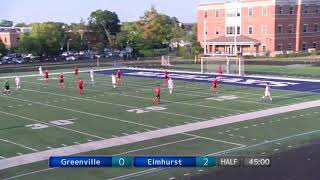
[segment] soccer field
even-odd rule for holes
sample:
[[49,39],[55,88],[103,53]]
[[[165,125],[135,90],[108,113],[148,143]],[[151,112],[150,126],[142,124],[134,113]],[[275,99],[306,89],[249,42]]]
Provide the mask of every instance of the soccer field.
[[[57,87],[58,82],[57,75],[46,84],[38,77],[22,77],[22,89],[16,93],[14,89],[14,81],[10,79],[12,94],[8,96],[0,95],[0,166],[0,179],[140,179],[183,179],[215,171],[217,168],[154,168],[150,169],[126,168],[57,169],[49,168],[48,163],[41,155],[52,152],[79,155],[122,155],[126,156],[145,155],[268,155],[296,148],[320,138],[319,120],[320,108],[320,94],[316,93],[287,90],[273,90],[273,103],[260,100],[265,88],[219,84],[219,95],[210,92],[210,83],[175,80],[176,88],[174,94],[170,95],[167,88],[162,85],[161,105],[152,104],[153,90],[156,84],[161,84],[163,79],[127,76],[123,76],[124,84],[112,90],[111,77],[103,72],[95,75],[95,85],[91,84],[89,73],[80,73],[80,78],[85,82],[84,95],[79,95],[74,74],[65,74],[66,89],[61,89]],[[8,163],[12,158],[22,159],[12,164]],[[32,163],[25,162],[22,158],[27,155]]]

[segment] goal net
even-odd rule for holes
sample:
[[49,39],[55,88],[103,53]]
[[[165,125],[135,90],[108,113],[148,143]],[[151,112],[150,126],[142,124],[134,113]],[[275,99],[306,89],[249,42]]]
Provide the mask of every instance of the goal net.
[[223,74],[231,74],[244,75],[244,62],[242,58],[240,57],[233,56],[229,55],[215,55],[213,56],[205,57],[201,57],[201,73],[215,73],[219,74],[220,72]]
[[161,56],[161,66],[169,67],[173,65],[170,64],[170,56]]

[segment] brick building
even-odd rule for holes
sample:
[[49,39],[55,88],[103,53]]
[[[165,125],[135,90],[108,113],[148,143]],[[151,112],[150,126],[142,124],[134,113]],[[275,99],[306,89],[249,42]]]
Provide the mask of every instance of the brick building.
[[320,0],[227,0],[225,1],[218,1],[210,3],[200,3],[197,8],[198,22],[198,39],[202,46],[206,48],[205,52],[209,54],[216,53],[236,53],[235,48],[244,55],[264,55],[268,53],[272,56],[279,54],[296,52],[301,51],[320,50]]

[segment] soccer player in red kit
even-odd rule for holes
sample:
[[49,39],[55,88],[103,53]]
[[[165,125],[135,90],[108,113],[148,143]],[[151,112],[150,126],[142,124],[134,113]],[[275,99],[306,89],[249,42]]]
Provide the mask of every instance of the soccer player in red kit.
[[78,76],[79,70],[77,66],[75,66],[74,71],[76,80],[78,80]]
[[45,77],[43,78],[45,78],[45,82],[48,83],[49,79],[49,73],[47,69],[44,73]]
[[168,72],[166,69],[164,72],[164,77],[163,84],[166,85],[168,84],[168,78],[169,80]]
[[64,88],[64,77],[63,73],[60,73],[59,78],[59,86],[60,88]]
[[123,81],[121,79],[121,72],[119,68],[116,73],[116,75],[117,81],[116,79],[117,84],[123,84]]
[[79,90],[79,94],[82,95],[83,93],[83,86],[84,84],[82,80],[79,80],[78,83]]
[[222,76],[222,69],[221,65],[219,65],[218,74],[219,74],[219,78],[223,77]]
[[156,97],[153,99],[153,103],[161,104],[160,103],[160,94],[161,90],[160,85],[158,85],[153,89],[155,90],[153,90]]
[[213,93],[218,94],[218,87],[217,86],[218,82],[217,78],[216,78],[212,80],[212,87],[211,88],[212,92],[215,92]]

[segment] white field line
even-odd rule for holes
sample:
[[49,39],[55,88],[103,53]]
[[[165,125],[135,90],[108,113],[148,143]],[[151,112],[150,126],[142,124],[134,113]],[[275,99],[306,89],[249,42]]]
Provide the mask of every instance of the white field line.
[[[99,117],[110,119],[115,121],[119,121],[124,122],[128,124],[131,124],[138,125],[155,129],[159,130],[160,128],[158,127],[135,122],[113,118],[106,116],[91,113],[83,112],[85,111],[80,111],[73,109],[66,108],[52,105],[44,104],[40,102],[36,102],[22,99],[18,98],[17,98],[6,96],[6,98],[16,99],[17,100],[29,102],[36,104],[43,105],[60,109],[62,109],[74,112],[83,113],[85,114],[94,116]],[[194,135],[186,133],[181,133],[183,134],[194,137]],[[236,144],[236,143],[224,141],[224,143],[231,144]],[[58,126],[59,127],[65,129],[64,127]],[[223,142],[220,140],[215,140],[221,142]],[[13,115],[15,114],[10,114],[9,112],[9,115]],[[23,117],[16,115],[17,116],[23,118]],[[31,118],[27,118],[30,120],[31,120]],[[128,135],[130,134],[126,134],[124,135]],[[6,113],[4,112],[2,112],[2,113]],[[208,119],[203,119],[206,120]],[[34,120],[37,121],[39,120]],[[40,120],[39,122],[41,122]],[[211,140],[213,140],[212,138]],[[1,114],[1,111],[0,112]]]
[[1,141],[11,144],[22,147],[26,149],[30,150],[34,152],[37,152],[39,150],[23,145],[18,143],[12,142],[12,141],[0,138],[0,142]]
[[[235,152],[240,150],[244,150],[269,144],[280,141],[282,141],[297,137],[308,135],[320,132],[320,130],[314,130],[316,131],[311,131],[299,134],[288,136],[282,138],[276,139],[269,141],[256,144],[244,147],[241,147],[233,148],[209,154],[204,155],[206,156],[211,156],[229,154],[227,153]],[[109,178],[109,180],[123,180],[141,176],[144,175],[149,174],[167,169],[168,168],[156,168],[151,171],[141,171],[120,176],[112,178]]]
[[[131,106],[120,104],[107,102],[105,101],[94,100],[94,99],[83,98],[72,96],[60,94],[47,92],[34,90],[28,89],[21,89],[25,91],[35,92],[43,94],[48,94],[57,96],[66,97],[72,97],[76,99],[80,99],[86,101],[90,101],[102,104],[109,104],[109,105],[125,107],[129,108],[133,108],[135,109],[140,107],[135,106]],[[175,113],[162,111],[152,111],[155,113],[160,113],[173,115],[178,116],[190,118],[195,119],[204,120],[208,120],[208,119],[187,115]]]
[[[247,112],[245,111],[244,111],[233,109],[222,108],[213,106],[209,106],[194,104],[179,102],[167,100],[161,99],[162,102],[167,102],[177,104],[181,104],[190,106],[201,107],[213,109],[224,110],[228,111],[241,112]],[[150,101],[150,98],[146,98],[138,96],[131,95],[125,94],[114,93],[108,92],[98,91],[90,89],[85,90],[87,91],[98,92],[100,93],[107,94],[113,95],[111,94],[124,96],[126,97],[130,97],[134,98],[147,100]],[[41,83],[27,82],[25,83],[34,84],[39,84]],[[39,92],[43,93],[47,93],[48,92],[38,91]],[[64,96],[66,96],[67,95],[63,95],[59,94],[59,95]],[[30,90],[33,91],[37,91],[35,90]],[[71,97],[75,97],[73,96],[68,96]],[[120,106],[124,106],[126,105],[122,105]],[[22,89],[25,90],[27,89]],[[55,94],[54,92],[53,94]],[[117,105],[116,103],[115,105]]]
[[[292,78],[282,77],[266,76],[248,75],[247,75],[244,77],[259,78],[267,79],[284,80],[291,80],[295,81],[310,82],[320,82],[320,80],[316,79],[310,79]],[[206,73],[187,71],[172,70],[168,70],[168,73],[179,73],[192,74],[209,75],[219,75],[216,73]],[[123,69],[134,70],[149,71],[153,71],[162,72],[165,70],[161,69],[156,69],[138,68],[120,68]],[[229,74],[223,76],[239,77],[243,77],[244,76],[237,75],[227,75]]]
[[14,114],[2,111],[0,111],[0,113],[5,114],[11,116],[13,116],[28,120],[40,123],[45,124],[49,126],[52,126],[62,129],[73,132],[88,136],[97,138],[98,139],[105,139],[105,138],[91,134],[75,130],[60,126],[53,124],[38,120],[31,118],[29,118],[27,117]]
[[153,139],[195,131],[219,126],[233,123],[242,122],[255,119],[294,111],[316,107],[320,106],[320,100],[316,101],[313,101],[292,105],[281,107],[273,108],[266,110],[261,111],[242,114],[223,118],[219,118],[207,121],[189,124],[168,128],[156,130],[149,132],[145,132],[137,134],[115,138],[107,139],[83,144],[60,148],[39,152],[23,155],[16,157],[8,158],[0,161],[0,170],[25,164],[28,164],[48,159],[51,156],[65,156],[98,150],[101,149],[139,142]]
[[3,179],[4,180],[9,180],[18,178],[29,175],[38,173],[50,170],[54,169],[52,168],[45,168],[47,169],[43,169],[39,170],[26,173],[18,175]]

